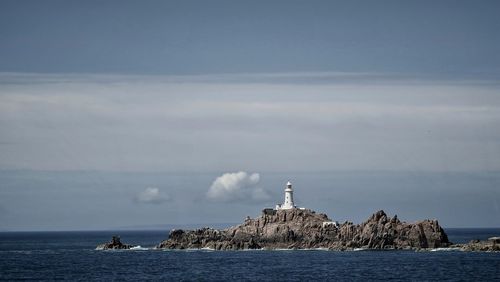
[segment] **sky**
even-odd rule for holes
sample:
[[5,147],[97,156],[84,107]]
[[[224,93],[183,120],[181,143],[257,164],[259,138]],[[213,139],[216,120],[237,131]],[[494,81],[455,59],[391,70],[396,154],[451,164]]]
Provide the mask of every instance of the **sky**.
[[284,185],[289,179],[294,184],[297,204],[328,214],[333,220],[361,222],[380,209],[409,221],[436,217],[444,227],[500,227],[500,44],[499,1],[95,1],[20,1],[0,1],[0,230],[84,230],[157,227],[172,224],[200,225],[238,222],[282,201]]

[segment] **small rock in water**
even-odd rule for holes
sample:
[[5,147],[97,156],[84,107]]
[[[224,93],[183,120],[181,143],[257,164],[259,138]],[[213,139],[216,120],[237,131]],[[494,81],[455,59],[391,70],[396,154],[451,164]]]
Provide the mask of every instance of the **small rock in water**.
[[113,236],[111,242],[101,244],[96,247],[97,250],[119,249],[129,249],[135,246],[131,245],[122,243],[119,236]]

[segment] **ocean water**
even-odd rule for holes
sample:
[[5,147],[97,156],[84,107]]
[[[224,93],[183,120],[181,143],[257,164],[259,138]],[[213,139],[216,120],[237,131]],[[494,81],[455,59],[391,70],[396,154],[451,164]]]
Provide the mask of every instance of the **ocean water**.
[[[275,280],[305,281],[312,280],[447,280],[455,281],[460,280],[481,281],[500,280],[500,253],[493,253],[446,251],[424,252],[406,251],[360,251],[340,252],[316,250],[285,251],[210,251],[206,250],[186,251],[172,251],[152,250],[153,246],[167,237],[167,232],[157,231],[101,231],[97,232],[10,232],[0,233],[0,280],[24,279],[43,280],[155,280],[213,281],[244,280],[256,281]],[[466,242],[472,239],[483,239],[500,234],[500,229],[448,229],[447,233],[453,242]],[[119,251],[95,251],[96,244],[109,241],[113,234],[119,234],[125,243],[142,245],[140,249]]]

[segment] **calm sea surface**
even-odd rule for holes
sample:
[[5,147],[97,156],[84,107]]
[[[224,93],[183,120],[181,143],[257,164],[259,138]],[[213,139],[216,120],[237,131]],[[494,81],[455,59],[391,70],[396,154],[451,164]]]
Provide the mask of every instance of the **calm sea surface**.
[[[387,279],[400,280],[471,280],[475,281],[500,280],[500,253],[472,253],[456,251],[417,252],[411,251],[373,251],[339,252],[314,250],[308,251],[165,251],[148,249],[167,237],[167,232],[153,231],[121,231],[117,232],[101,231],[97,232],[14,232],[0,233],[0,279],[5,280],[23,279],[46,280],[180,280],[252,280],[256,281],[269,280],[383,280]],[[483,239],[500,234],[500,229],[446,229],[451,241],[456,242],[465,242],[475,238]],[[96,244],[108,241],[113,234],[119,234],[125,243],[142,245],[143,249],[122,251],[95,251]]]

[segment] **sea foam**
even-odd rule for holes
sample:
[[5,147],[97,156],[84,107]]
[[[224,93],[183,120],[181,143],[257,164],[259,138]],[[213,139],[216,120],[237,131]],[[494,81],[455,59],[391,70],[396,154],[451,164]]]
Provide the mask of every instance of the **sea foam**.
[[449,247],[447,248],[435,248],[430,250],[431,252],[442,251],[462,251],[462,249],[461,248],[453,247]]
[[145,248],[140,246],[140,245],[132,247],[131,246],[130,250],[149,250],[149,248]]

